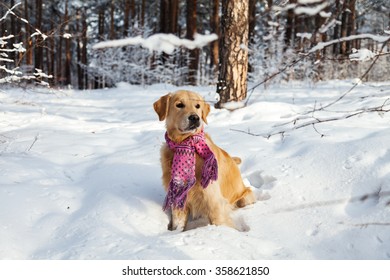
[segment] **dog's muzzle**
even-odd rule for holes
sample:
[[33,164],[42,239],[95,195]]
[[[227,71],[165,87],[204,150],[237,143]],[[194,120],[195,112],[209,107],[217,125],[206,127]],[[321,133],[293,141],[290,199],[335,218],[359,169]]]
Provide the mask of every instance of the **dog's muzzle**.
[[196,114],[191,114],[188,118],[189,125],[188,128],[190,130],[198,128],[200,125],[200,119],[198,115]]

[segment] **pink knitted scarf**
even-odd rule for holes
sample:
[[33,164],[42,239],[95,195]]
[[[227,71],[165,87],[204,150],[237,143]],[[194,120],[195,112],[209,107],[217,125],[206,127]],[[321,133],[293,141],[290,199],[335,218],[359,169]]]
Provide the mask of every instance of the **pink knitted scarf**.
[[175,143],[169,138],[167,132],[165,135],[166,142],[168,146],[174,153],[171,171],[171,179],[163,207],[164,211],[171,207],[182,209],[184,208],[188,192],[195,185],[196,179],[195,171],[196,161],[196,153],[204,160],[204,164],[202,168],[201,181],[201,187],[206,188],[211,181],[217,180],[218,176],[218,168],[217,161],[213,153],[206,143],[203,130],[198,134],[191,136],[180,143]]

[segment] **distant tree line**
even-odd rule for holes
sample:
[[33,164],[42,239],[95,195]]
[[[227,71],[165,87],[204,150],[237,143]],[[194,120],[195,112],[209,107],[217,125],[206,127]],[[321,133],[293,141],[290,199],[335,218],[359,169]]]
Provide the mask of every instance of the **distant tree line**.
[[[222,8],[233,0],[86,0],[3,0],[0,5],[0,49],[11,49],[14,43],[22,42],[26,52],[2,52],[6,59],[0,61],[8,69],[18,69],[24,75],[29,75],[38,69],[53,77],[47,81],[52,86],[70,86],[82,89],[92,89],[112,86],[121,81],[137,84],[169,83],[177,85],[191,85],[216,84],[222,80],[218,74],[224,61],[220,60],[222,48],[229,38],[221,36],[221,25],[229,24]],[[288,0],[246,0],[248,43],[247,47],[248,59],[246,63],[249,81],[258,82],[268,77],[296,60],[320,43],[361,34],[368,34],[388,36],[390,20],[390,1],[386,0]],[[314,81],[338,78],[356,78],[364,69],[364,63],[348,60],[349,55],[356,50],[364,48],[376,54],[380,49],[385,53],[389,52],[389,42],[383,50],[379,42],[370,38],[353,38],[349,40],[342,40],[320,49],[294,64],[269,83],[296,80]],[[216,33],[220,39],[200,49],[189,50],[181,47],[172,54],[151,52],[138,46],[130,46],[93,51],[92,46],[99,41],[138,36],[146,37],[157,33],[170,33],[182,38],[193,39],[196,34]],[[387,80],[390,75],[389,56],[384,54],[368,77],[373,80]],[[13,6],[20,2],[9,15],[2,19]],[[8,73],[0,69],[0,79]],[[39,31],[46,36],[39,36]]]

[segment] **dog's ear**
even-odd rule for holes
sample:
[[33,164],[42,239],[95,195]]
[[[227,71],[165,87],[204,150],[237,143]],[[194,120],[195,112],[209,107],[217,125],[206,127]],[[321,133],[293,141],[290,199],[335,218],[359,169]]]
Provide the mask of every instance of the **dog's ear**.
[[205,121],[203,122],[207,124],[207,117],[210,111],[210,105],[208,103],[204,102],[204,105],[202,111],[202,120]]
[[161,121],[165,120],[168,110],[169,102],[171,95],[170,97],[170,93],[167,93],[169,94],[163,96],[157,101],[153,104],[154,109],[158,115],[159,116],[159,120]]

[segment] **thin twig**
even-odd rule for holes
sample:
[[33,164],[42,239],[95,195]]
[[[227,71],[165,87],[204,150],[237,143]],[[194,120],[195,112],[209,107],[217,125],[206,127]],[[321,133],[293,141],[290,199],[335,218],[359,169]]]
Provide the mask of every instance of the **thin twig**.
[[282,73],[286,72],[285,71],[301,61],[310,54],[305,54],[300,58],[285,66],[278,71],[272,74],[263,80],[246,91],[248,92],[246,93],[250,92],[244,104],[245,104],[246,107],[253,94],[255,89],[265,83]]
[[315,202],[298,205],[290,207],[282,208],[272,212],[273,213],[279,213],[295,211],[311,208],[315,208],[335,205],[340,204],[342,204],[346,202],[353,203],[359,202],[363,202],[369,199],[377,199],[390,196],[390,191],[380,192],[376,191],[376,192],[371,193],[353,197],[349,199],[339,199],[324,201]]
[[[325,118],[319,118],[314,116],[310,117],[304,116],[296,118],[288,122],[278,125],[273,126],[278,127],[285,126],[289,124],[293,124],[293,126],[287,129],[281,129],[281,130],[265,134],[258,133],[253,133],[248,130],[231,129],[229,130],[247,134],[253,136],[260,136],[264,137],[268,139],[272,136],[276,135],[280,135],[284,136],[285,132],[290,132],[310,125],[314,127],[316,124],[336,121],[348,119],[366,113],[378,112],[379,113],[385,113],[390,112],[390,108],[385,107],[390,105],[389,103],[390,99],[389,97],[382,105],[374,107],[368,108],[362,108],[348,114],[341,116],[336,116]],[[321,137],[326,136],[319,132],[316,128],[315,131],[321,135]],[[299,121],[308,120],[309,118],[309,121],[302,123],[298,124]]]
[[[288,131],[296,130],[307,126],[312,125],[315,131],[322,137],[325,135],[321,133],[316,129],[315,124],[340,120],[346,119],[369,112],[376,112],[385,113],[390,111],[390,109],[383,108],[388,105],[388,99],[380,106],[369,108],[359,109],[355,111],[340,117],[332,117],[325,119],[321,119],[314,116],[315,112],[322,111],[332,106],[337,103],[344,98],[357,87],[360,83],[370,72],[380,56],[376,56],[373,61],[362,76],[360,77],[359,82],[354,83],[354,85],[349,89],[333,101],[323,106],[317,107],[317,101],[316,101],[312,110],[302,113],[300,117],[298,117],[293,120],[289,122],[278,125],[276,126],[284,126],[292,123],[293,127],[288,130],[287,129],[274,132],[266,134],[260,134],[250,133],[242,130],[232,129],[230,130],[234,131],[241,132],[254,136],[262,136],[268,139],[272,136],[280,134],[284,138],[284,134]],[[281,70],[268,78],[268,80],[283,72],[289,67],[300,61],[298,60],[285,67]],[[297,122],[309,117],[303,115],[307,115],[311,113],[311,121],[298,125],[297,126]],[[246,106],[255,88],[267,81],[267,79],[251,88],[252,91],[245,103]],[[390,41],[389,37],[383,44],[380,52],[382,52],[387,43]]]
[[[341,100],[347,95],[351,92],[362,82],[372,69],[375,64],[379,58],[379,56],[376,56],[373,61],[363,75],[360,77],[358,81],[354,83],[352,87],[341,95],[335,100],[331,102],[326,105],[320,107],[320,108],[309,111],[303,114],[308,114],[313,113],[317,111],[321,111],[332,106],[337,103]],[[382,52],[387,43],[390,41],[390,38],[384,42],[380,51],[381,52]]]
[[37,141],[39,137],[39,132],[35,137],[32,143],[28,149],[27,151],[30,151],[33,147]]
[[370,222],[358,224],[350,224],[342,222],[339,222],[339,224],[350,226],[360,227],[361,228],[365,228],[369,226],[390,226],[390,222]]

